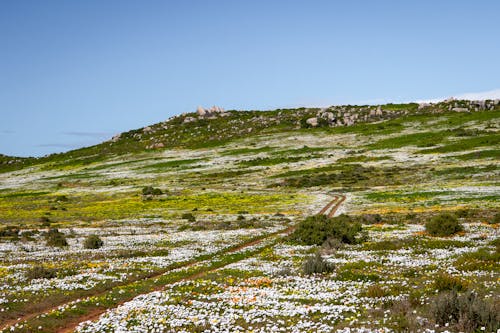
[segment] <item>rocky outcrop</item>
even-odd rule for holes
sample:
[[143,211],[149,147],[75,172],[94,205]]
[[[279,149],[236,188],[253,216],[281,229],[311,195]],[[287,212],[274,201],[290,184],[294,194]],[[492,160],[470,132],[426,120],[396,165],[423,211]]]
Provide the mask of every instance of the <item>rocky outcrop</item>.
[[316,117],[311,117],[313,118],[309,118],[306,120],[306,124],[307,124],[312,127],[317,127],[319,122],[318,123],[318,118]]
[[226,113],[224,109],[218,106],[212,106],[212,107],[208,109],[204,109],[203,107],[199,106],[197,109],[197,113],[199,117],[210,118],[212,117],[225,116],[229,115],[229,113]]
[[111,140],[113,142],[118,142],[121,137],[121,133],[114,135]]

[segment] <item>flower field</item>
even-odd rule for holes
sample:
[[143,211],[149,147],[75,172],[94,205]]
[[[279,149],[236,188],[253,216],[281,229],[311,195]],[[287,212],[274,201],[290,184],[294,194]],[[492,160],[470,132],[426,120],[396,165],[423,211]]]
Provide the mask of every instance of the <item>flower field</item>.
[[373,123],[333,128],[262,130],[258,135],[236,138],[212,147],[171,148],[133,152],[99,159],[61,160],[57,156],[42,163],[0,173],[0,332],[310,332],[497,332],[500,327],[500,198],[498,140],[498,109],[459,114],[451,112],[407,115]]

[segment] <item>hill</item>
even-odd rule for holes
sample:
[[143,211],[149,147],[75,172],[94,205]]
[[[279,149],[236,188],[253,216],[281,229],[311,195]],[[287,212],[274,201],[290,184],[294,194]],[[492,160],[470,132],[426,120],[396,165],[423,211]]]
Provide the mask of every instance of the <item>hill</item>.
[[227,111],[217,108],[179,115],[160,123],[123,133],[98,145],[44,157],[22,159],[0,156],[0,193],[0,331],[33,332],[183,331],[188,332],[252,331],[319,332],[387,332],[496,331],[499,327],[500,276],[498,228],[500,221],[499,153],[500,101],[449,101],[433,104],[389,104],[378,106],[334,106],[322,109],[308,108],[261,111]]

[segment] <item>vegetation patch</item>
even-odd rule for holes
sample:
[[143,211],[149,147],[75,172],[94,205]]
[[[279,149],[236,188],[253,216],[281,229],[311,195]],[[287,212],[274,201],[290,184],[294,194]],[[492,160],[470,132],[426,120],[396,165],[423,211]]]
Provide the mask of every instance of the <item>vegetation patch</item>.
[[440,237],[449,236],[453,235],[463,230],[463,226],[459,222],[456,216],[448,213],[441,213],[443,214],[436,215],[425,224],[426,231],[431,235]]
[[345,215],[337,216],[339,217],[329,218],[324,215],[316,215],[308,217],[299,223],[290,237],[291,240],[300,244],[311,245],[321,245],[329,238],[335,238],[346,244],[356,244],[362,242],[365,238],[365,234],[363,233],[361,224],[349,216]]

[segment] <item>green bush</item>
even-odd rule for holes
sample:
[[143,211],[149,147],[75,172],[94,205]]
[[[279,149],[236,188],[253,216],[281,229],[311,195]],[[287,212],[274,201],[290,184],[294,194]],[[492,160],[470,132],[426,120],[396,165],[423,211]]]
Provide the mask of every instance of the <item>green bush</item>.
[[151,186],[147,186],[142,189],[142,194],[145,195],[159,195],[163,194],[162,190],[158,188],[155,188]]
[[195,222],[196,220],[195,216],[191,213],[185,213],[183,214],[182,214],[181,218],[189,221],[190,222]]
[[365,233],[363,233],[361,224],[350,217],[346,215],[341,215],[333,218],[329,218],[324,215],[313,215],[315,216],[310,216],[298,224],[296,230],[291,235],[291,240],[306,245],[321,245],[329,238],[336,238],[343,243],[350,244],[357,244],[365,239]]
[[68,244],[65,235],[62,233],[57,229],[50,229],[45,236],[46,244],[48,246],[59,247],[63,247],[68,246]]
[[41,265],[36,265],[31,268],[25,273],[25,277],[29,280],[38,279],[51,279],[56,277],[58,272],[59,271],[55,268],[47,268]]
[[494,217],[493,217],[491,221],[488,222],[491,224],[499,224],[500,222],[500,212],[497,212]]
[[319,252],[316,252],[316,254],[307,258],[304,263],[303,266],[303,270],[304,274],[310,275],[313,274],[328,273],[333,271],[333,265],[329,263],[324,260]]
[[19,228],[12,226],[6,226],[0,228],[0,237],[17,237],[19,233]]
[[425,228],[428,233],[433,236],[450,236],[454,234],[463,230],[463,226],[459,222],[456,216],[448,213],[442,213],[434,217],[425,224]]
[[90,235],[84,239],[84,248],[87,249],[96,249],[101,248],[104,244],[104,243],[99,236],[95,235]]

